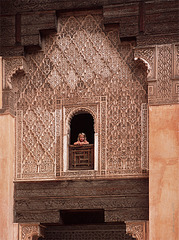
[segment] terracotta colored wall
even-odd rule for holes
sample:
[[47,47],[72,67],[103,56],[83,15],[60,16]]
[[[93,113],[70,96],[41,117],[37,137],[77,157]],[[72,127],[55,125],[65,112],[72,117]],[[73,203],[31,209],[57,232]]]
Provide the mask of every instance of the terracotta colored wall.
[[2,107],[2,57],[0,57],[0,110]]
[[151,106],[149,109],[149,167],[150,171],[149,176],[149,222],[150,240],[179,240],[179,234],[178,224],[179,208],[179,127],[179,105],[167,105],[163,106]]
[[15,147],[15,120],[11,115],[7,114],[8,115],[0,115],[0,240],[12,240],[13,238],[13,168],[15,152],[14,145]]

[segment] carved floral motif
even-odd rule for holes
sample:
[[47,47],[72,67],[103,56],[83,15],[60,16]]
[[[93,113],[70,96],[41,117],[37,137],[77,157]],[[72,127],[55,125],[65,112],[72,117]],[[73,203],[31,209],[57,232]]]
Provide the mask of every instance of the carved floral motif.
[[20,236],[19,240],[38,240],[39,237],[44,237],[44,227],[39,224],[35,224],[34,223],[30,224],[20,224]]
[[157,48],[158,50],[158,68],[157,87],[157,97],[161,99],[165,99],[165,101],[171,99],[172,95],[172,85],[171,81],[172,71],[172,50],[171,45],[165,45]]
[[[59,176],[63,174],[63,139],[62,135],[63,131],[62,121],[64,121],[64,113],[60,110],[65,102],[72,102],[74,110],[84,105],[88,108],[97,101],[101,104],[99,107],[102,118],[98,118],[99,124],[98,128],[100,144],[98,148],[99,163],[101,170],[99,174],[114,175],[125,174],[135,175],[142,174],[141,163],[141,104],[147,102],[146,94],[147,88],[147,74],[146,67],[141,60],[133,61],[133,44],[120,44],[119,34],[116,30],[105,33],[102,16],[97,14],[97,15],[80,16],[74,17],[61,16],[59,20],[59,33],[45,37],[43,51],[36,53],[26,55],[27,69],[24,77],[13,76],[13,87],[17,87],[16,95],[17,97],[17,128],[20,133],[17,132],[16,136],[17,148],[20,147],[16,156],[17,174],[17,178],[55,178],[56,174]],[[150,58],[152,58],[153,51],[151,48]],[[86,171],[86,174],[93,175],[93,173]],[[71,110],[68,106],[65,111]],[[83,103],[80,103],[80,99],[83,99]],[[95,99],[101,98],[100,102]],[[59,98],[60,104],[56,102]],[[80,173],[75,173],[69,176],[75,175]]]
[[4,58],[4,63],[5,75],[5,79],[3,88],[5,89],[6,88],[10,88],[10,89],[12,88],[12,84],[11,80],[12,76],[18,72],[19,71],[25,71],[26,67],[26,62],[24,58],[25,57],[10,57],[8,58]]
[[132,234],[132,238],[133,237],[137,240],[147,240],[147,237],[145,231],[146,233],[145,225],[147,224],[144,222],[139,222],[141,221],[136,222],[128,221],[126,223],[126,231],[128,234]]

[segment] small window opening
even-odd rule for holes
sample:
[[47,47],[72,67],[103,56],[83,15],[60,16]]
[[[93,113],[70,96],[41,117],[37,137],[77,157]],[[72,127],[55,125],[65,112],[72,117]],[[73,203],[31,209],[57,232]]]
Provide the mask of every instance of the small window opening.
[[104,223],[104,210],[102,209],[96,209],[92,210],[87,209],[85,210],[64,210],[60,211],[60,215],[63,223],[65,225],[85,224],[91,224]]
[[94,144],[94,121],[92,115],[88,113],[79,113],[73,117],[71,121],[70,130],[70,143],[71,145],[75,143],[73,142],[76,142],[78,137],[78,134],[82,132],[86,134],[87,141],[91,144]]

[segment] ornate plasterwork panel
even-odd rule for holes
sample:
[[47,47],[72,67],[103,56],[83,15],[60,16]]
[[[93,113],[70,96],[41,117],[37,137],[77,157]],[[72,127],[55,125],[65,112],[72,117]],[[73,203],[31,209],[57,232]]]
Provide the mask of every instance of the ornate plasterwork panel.
[[146,230],[146,224],[147,224],[144,220],[143,222],[139,221],[135,222],[136,221],[127,221],[125,222],[126,224],[126,231],[127,233],[132,235],[132,237],[133,237],[137,240],[147,240],[148,238],[148,234]]
[[173,99],[171,99],[175,102],[179,102],[179,44],[175,44],[173,45],[172,64],[172,95]]
[[140,47],[135,49],[134,56],[135,60],[139,59],[138,58],[142,59],[145,63],[147,67],[148,71],[148,81],[152,80],[152,81],[156,80],[156,47],[147,47],[149,48],[143,47],[145,48]]
[[[60,144],[58,144],[56,152],[59,157],[57,160],[57,176],[71,176],[71,177],[80,175],[81,176],[85,176],[89,175],[93,176],[97,174],[104,174],[105,169],[106,165],[106,148],[107,118],[106,109],[107,99],[105,96],[97,97],[75,99],[65,98],[63,100],[57,99],[57,105],[59,109],[55,111],[57,112],[56,122],[60,123],[60,125],[56,125],[56,141]],[[94,120],[95,144],[95,166],[94,171],[89,170],[81,171],[83,170],[77,171],[68,171],[68,157],[65,153],[69,151],[68,150],[70,127],[71,120],[74,115],[80,112],[86,112],[91,114]],[[58,133],[63,132],[63,135]],[[67,141],[64,140],[66,137]]]
[[[140,60],[134,61],[133,56],[133,43],[123,44],[120,43],[119,33],[116,29],[106,32],[103,23],[102,15],[94,14],[93,15],[75,16],[60,16],[58,23],[59,33],[43,38],[43,51],[31,54],[27,54],[26,58],[27,68],[25,76],[19,75],[13,75],[13,86],[16,90],[16,108],[17,112],[16,125],[16,178],[28,179],[35,178],[53,178],[64,175],[63,162],[64,126],[69,114],[79,108],[85,107],[87,109],[94,112],[94,117],[97,123],[99,144],[98,146],[99,166],[100,171],[95,176],[108,175],[106,176],[123,175],[137,175],[142,174],[141,161],[141,103],[147,103],[146,93],[147,91],[147,69],[144,63]],[[88,175],[87,171],[81,172],[76,175]]]
[[158,61],[157,81],[157,98],[161,99],[165,99],[165,101],[170,100],[172,96],[172,85],[171,81],[172,73],[172,50],[171,45],[161,46],[157,47]]
[[45,228],[41,225],[37,223],[38,224],[34,223],[29,223],[27,224],[20,224],[19,227],[19,240],[38,240],[39,237],[44,237],[44,232]]
[[12,82],[11,80],[13,75],[17,73],[18,71],[21,72],[25,72],[26,70],[26,61],[24,57],[6,57],[8,58],[3,58],[3,62],[4,68],[3,66],[4,72],[4,76],[5,76],[3,80],[3,89],[10,88],[11,90],[12,86]]
[[142,171],[147,172],[149,170],[148,153],[148,104],[144,103],[141,106],[141,165]]
[[172,78],[175,79],[179,79],[179,44],[173,44],[172,49],[173,47],[173,51],[172,64],[173,62],[172,71]]
[[148,69],[148,98],[149,104],[165,104],[178,103],[179,101],[178,85],[179,85],[179,50],[178,44],[163,44],[165,45],[160,45],[144,47],[139,47],[135,48],[135,52],[134,55],[135,59],[139,59],[143,60],[146,65]]

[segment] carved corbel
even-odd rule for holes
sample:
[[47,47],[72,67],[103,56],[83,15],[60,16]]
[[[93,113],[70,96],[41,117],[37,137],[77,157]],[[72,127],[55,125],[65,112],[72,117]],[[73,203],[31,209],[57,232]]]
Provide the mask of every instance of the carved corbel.
[[147,240],[148,238],[147,230],[146,226],[146,222],[139,221],[135,222],[131,221],[127,221],[125,222],[126,224],[126,233],[132,236],[132,237],[137,239],[138,240]]
[[11,80],[13,75],[19,72],[26,72],[26,61],[24,57],[22,56],[18,57],[11,57],[3,58],[3,73],[4,71],[3,78],[3,89],[12,89],[12,82]]
[[148,47],[136,47],[134,50],[134,60],[136,60],[140,59],[144,62],[147,67],[148,71],[147,77],[148,83],[148,94],[149,104],[155,97],[156,99],[156,90],[157,72],[157,67],[156,50],[156,46],[152,46]]
[[41,225],[38,223],[26,223],[28,224],[24,223],[26,224],[20,224],[19,240],[38,240],[39,237],[43,237],[44,238],[45,227]]

